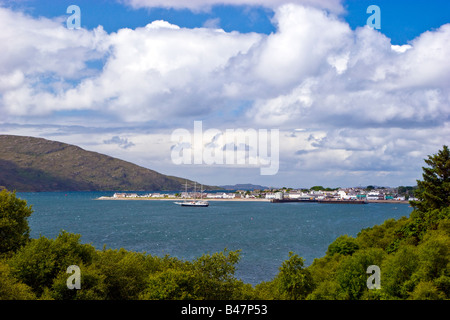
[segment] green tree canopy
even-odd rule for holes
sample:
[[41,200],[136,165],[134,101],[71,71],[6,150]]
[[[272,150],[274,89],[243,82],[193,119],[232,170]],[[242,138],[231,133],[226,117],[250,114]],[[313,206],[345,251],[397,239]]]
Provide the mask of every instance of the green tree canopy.
[[51,287],[54,279],[60,273],[65,273],[68,266],[73,265],[90,264],[96,252],[95,248],[89,244],[80,244],[79,240],[81,236],[62,231],[55,240],[42,236],[37,239],[33,239],[25,246],[18,250],[15,254],[9,261],[13,275],[21,280],[26,284],[31,287],[38,296],[42,294],[45,288]]
[[293,252],[289,252],[289,259],[283,262],[281,267],[279,269],[279,273],[277,277],[280,292],[281,292],[285,299],[293,300],[304,299],[312,291],[314,286],[312,277],[309,271],[304,266],[304,259]]
[[345,255],[350,255],[352,254],[359,249],[356,239],[347,235],[343,235],[343,236],[338,237],[334,242],[329,245],[327,252],[327,254],[332,255],[337,253]]
[[418,188],[416,192],[416,196],[420,201],[410,201],[411,205],[418,210],[425,212],[429,210],[440,209],[450,206],[450,151],[446,145],[444,145],[442,150],[435,154],[427,157],[429,158],[424,160],[429,167],[422,167],[423,171],[423,180],[417,180]]
[[27,219],[33,212],[31,206],[27,206],[27,201],[17,198],[15,192],[10,192],[5,189],[0,192],[0,254],[11,251],[15,251],[26,243],[29,239],[29,233],[30,231]]
[[17,279],[13,277],[11,273],[10,268],[7,264],[0,261],[0,300],[31,300],[36,298],[32,291],[30,287],[22,283]]

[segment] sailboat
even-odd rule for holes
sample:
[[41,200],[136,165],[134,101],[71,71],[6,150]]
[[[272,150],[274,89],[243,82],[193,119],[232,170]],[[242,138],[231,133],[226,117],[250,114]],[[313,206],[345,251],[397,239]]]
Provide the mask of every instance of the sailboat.
[[[201,187],[201,195],[200,200],[195,199],[196,189],[196,183],[195,186],[194,199],[189,201],[185,199],[183,202],[176,202],[174,203],[182,206],[193,207],[207,207],[209,206],[209,202],[208,201],[202,200],[203,189]],[[187,183],[186,181],[186,186],[185,188],[186,192],[185,192],[187,196]]]

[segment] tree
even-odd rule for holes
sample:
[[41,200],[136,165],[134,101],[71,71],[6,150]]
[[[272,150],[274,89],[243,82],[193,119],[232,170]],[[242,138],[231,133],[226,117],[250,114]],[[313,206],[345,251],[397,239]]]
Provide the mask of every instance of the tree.
[[350,255],[352,254],[359,249],[356,239],[347,235],[343,235],[343,236],[338,237],[334,242],[330,244],[328,248],[327,253],[329,255],[337,254],[337,253],[345,255]]
[[311,293],[314,287],[313,283],[313,279],[309,271],[304,268],[304,259],[293,252],[289,252],[289,259],[283,262],[281,267],[279,268],[278,281],[280,292],[284,295],[286,299],[293,300],[304,299],[310,293]]
[[9,266],[1,261],[0,262],[0,300],[31,300],[36,298],[31,289],[31,288],[21,282],[12,276]]
[[147,300],[182,300],[189,299],[191,300],[196,298],[194,294],[195,278],[192,272],[188,270],[173,269],[171,268],[155,274],[150,274],[147,287],[144,292],[140,295],[140,299]]
[[118,250],[106,249],[100,252],[97,252],[97,256],[93,263],[95,268],[104,278],[106,299],[111,300],[130,300],[137,299],[140,293],[145,289],[148,273],[147,269],[148,265],[145,254],[126,250],[122,248]]
[[62,231],[56,239],[49,239],[43,236],[37,239],[32,239],[29,243],[18,250],[8,262],[11,268],[12,274],[31,287],[36,295],[40,296],[46,288],[50,288],[54,280],[58,274],[66,272],[68,266],[73,265],[86,265],[91,263],[96,252],[95,248],[89,244],[81,244],[78,239],[82,236]]
[[192,264],[193,273],[196,279],[195,292],[197,298],[210,300],[211,299],[218,299],[227,300],[233,298],[238,288],[242,288],[242,283],[235,276],[236,265],[240,258],[240,250],[233,251],[223,250],[225,251],[212,254],[205,254],[193,261]]
[[407,299],[410,293],[416,285],[417,281],[412,275],[418,270],[419,266],[418,267],[419,256],[415,246],[401,245],[397,251],[388,255],[381,266],[382,274],[382,290],[386,292],[390,298],[397,299]]
[[438,151],[438,153],[430,156],[425,161],[430,167],[422,167],[423,171],[423,180],[417,180],[418,187],[415,194],[419,201],[409,201],[414,208],[410,216],[410,222],[399,230],[396,238],[388,250],[392,252],[396,250],[400,242],[407,240],[410,244],[417,245],[427,231],[436,229],[441,220],[450,218],[450,150],[444,145],[442,150]]
[[417,180],[418,188],[416,192],[416,196],[420,201],[410,201],[411,205],[416,209],[422,212],[435,209],[441,209],[450,206],[450,151],[446,145],[444,145],[442,150],[438,151],[438,153],[430,156],[424,160],[430,167],[422,167],[423,171],[423,181]]
[[17,198],[15,192],[10,192],[5,189],[0,192],[0,254],[8,252],[13,252],[15,251],[29,241],[29,233],[30,231],[27,219],[33,212],[31,206],[27,206],[27,201]]
[[234,275],[235,269],[235,265],[239,259],[239,251],[227,251],[226,249],[222,252],[211,254],[205,254],[191,262],[186,262],[166,268],[150,274],[147,280],[147,287],[139,297],[141,299],[162,299],[166,300],[179,299],[197,299],[218,300],[247,299],[252,296],[252,290],[251,285],[246,285],[241,281],[236,279]]
[[367,292],[367,280],[368,276],[366,272],[368,267],[371,265],[380,265],[385,255],[384,250],[377,248],[371,248],[364,250],[359,250],[352,255],[345,258],[340,264],[336,272],[336,280],[340,286],[340,290],[345,294],[345,298],[354,300],[356,299],[360,299],[365,292]]

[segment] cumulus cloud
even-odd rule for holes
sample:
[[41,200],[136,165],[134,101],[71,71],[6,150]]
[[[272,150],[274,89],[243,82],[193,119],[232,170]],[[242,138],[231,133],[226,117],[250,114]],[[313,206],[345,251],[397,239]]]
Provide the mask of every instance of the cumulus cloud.
[[101,27],[91,31],[81,29],[75,32],[64,27],[60,21],[43,18],[34,19],[21,13],[0,7],[0,27],[3,31],[0,35],[0,42],[5,45],[0,56],[0,93],[1,109],[8,115],[33,115],[52,112],[56,109],[77,109],[76,105],[59,103],[58,97],[63,94],[72,86],[72,82],[92,76],[94,71],[86,67],[89,61],[99,59],[104,56],[106,48],[102,44],[106,34]]
[[[38,117],[65,119],[79,125],[87,121],[108,126],[105,116],[112,126],[138,126],[148,124],[165,128],[166,161],[170,154],[170,131],[179,127],[190,128],[194,120],[205,120],[205,126],[213,128],[276,128],[285,133],[280,149],[280,175],[292,176],[292,168],[324,171],[324,167],[347,172],[364,172],[402,170],[400,164],[414,158],[419,163],[425,155],[436,151],[448,138],[450,111],[450,61],[450,23],[424,33],[405,46],[393,46],[388,38],[378,31],[367,27],[351,30],[347,23],[337,17],[339,1],[321,1],[321,8],[292,4],[276,7],[273,20],[277,30],[271,34],[228,32],[216,28],[220,21],[211,21],[202,28],[183,28],[166,21],[156,21],[137,29],[121,29],[108,35],[101,27],[91,30],[68,30],[60,21],[42,18],[37,19],[0,7],[0,42],[9,44],[0,56],[0,122],[29,122]],[[124,133],[137,145],[136,151],[142,146],[128,130],[96,139],[105,142],[100,148],[129,148],[130,142],[122,139]],[[166,6],[178,8],[184,4],[200,10],[200,1],[165,2]],[[157,1],[129,0],[131,6],[165,6]],[[238,3],[274,7],[274,2],[269,0],[251,1]],[[98,60],[106,61],[101,69],[89,69],[89,63]],[[292,133],[294,127],[307,129]],[[321,10],[333,6],[337,9],[328,11]]]
[[344,12],[341,4],[341,0],[210,0],[206,1],[202,0],[192,0],[188,1],[182,0],[121,0],[121,2],[125,3],[135,8],[150,8],[157,7],[164,8],[187,9],[198,11],[202,11],[209,10],[212,6],[217,5],[263,6],[269,8],[277,8],[282,5],[291,3],[299,5],[312,6],[317,8],[326,9],[336,13]]

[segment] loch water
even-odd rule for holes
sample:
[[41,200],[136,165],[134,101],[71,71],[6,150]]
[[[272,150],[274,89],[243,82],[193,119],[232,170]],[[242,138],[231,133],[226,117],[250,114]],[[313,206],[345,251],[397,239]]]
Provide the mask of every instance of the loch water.
[[210,206],[205,208],[180,207],[173,201],[141,200],[96,200],[101,196],[112,196],[113,192],[41,192],[39,193],[17,193],[18,198],[26,199],[28,204],[33,206],[34,213],[28,218],[32,237],[37,239],[40,235],[55,239],[61,230],[81,234],[81,243],[90,243],[98,249],[102,249],[105,244],[107,248],[116,249],[120,248],[160,256],[168,255],[187,260],[195,259],[203,254],[229,250],[241,250],[241,258],[237,266],[236,276],[247,283],[255,284],[273,279],[282,263],[291,251],[303,257],[307,266],[316,258],[324,256],[329,244],[339,236],[345,234],[356,236],[361,229],[381,224],[389,218],[408,217],[413,209],[407,204],[392,203],[346,204],[290,203],[275,204],[266,202],[222,201],[210,201]]

